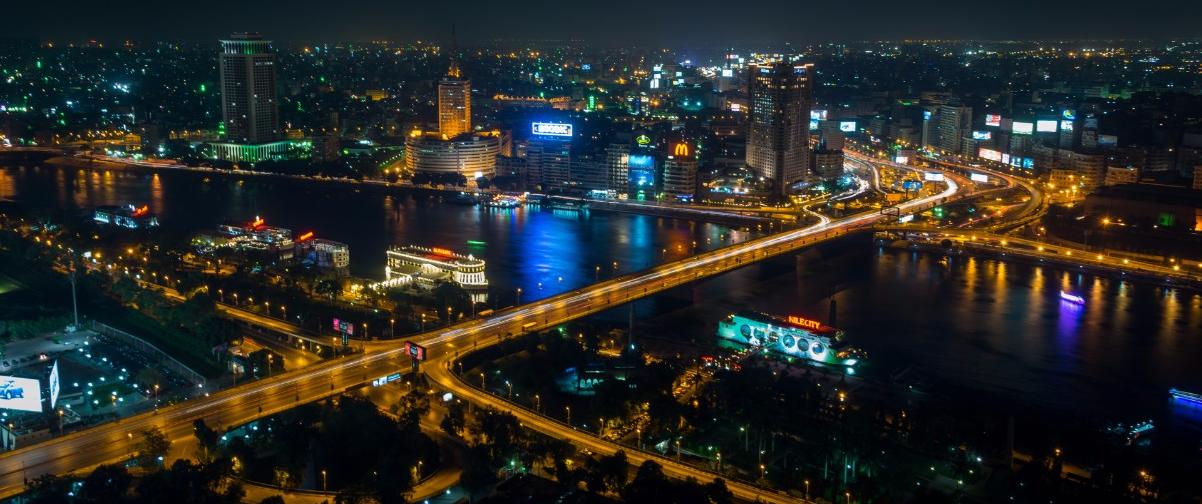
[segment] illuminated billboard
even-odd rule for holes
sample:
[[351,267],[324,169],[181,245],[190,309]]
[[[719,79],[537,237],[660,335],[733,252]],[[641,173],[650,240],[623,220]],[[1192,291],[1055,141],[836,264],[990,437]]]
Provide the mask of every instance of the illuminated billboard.
[[1062,112],[1063,119],[1070,120],[1075,120],[1076,118],[1075,111],[1071,109],[1064,109]]
[[970,173],[970,180],[974,182],[988,182],[989,180],[988,176],[984,174],[976,173]]
[[1072,132],[1074,128],[1074,122],[1071,120],[1062,120],[1060,123],[1060,127],[1061,131],[1066,132]]
[[979,151],[979,157],[990,160],[1001,162],[1002,153],[999,151],[991,149],[981,148]]
[[1029,122],[1024,122],[1014,121],[1012,124],[1012,132],[1016,134],[1025,135],[1030,135],[1034,133],[1034,124]]
[[1001,125],[1002,116],[999,114],[986,114],[985,119],[985,123],[987,126],[998,127]]
[[1057,131],[1058,124],[1058,120],[1038,120],[1036,124],[1036,131],[1043,133],[1053,133]]
[[573,133],[573,125],[565,123],[556,123],[532,122],[532,131],[533,135],[563,137],[571,137]]
[[1034,162],[1033,158],[1027,158],[1023,157],[1022,160],[1021,167],[1027,169],[1034,169]]
[[41,388],[39,380],[0,375],[0,409],[4,409],[35,412],[42,412]]
[[1098,136],[1098,145],[1103,146],[1117,146],[1118,142],[1118,137],[1114,135],[1107,135],[1103,134]]
[[815,109],[810,111],[810,119],[820,121],[827,120],[828,116],[828,111],[824,109]]
[[973,131],[972,136],[973,140],[990,140],[992,137],[992,132],[988,131]]
[[929,181],[944,181],[945,177],[943,173],[939,172],[924,172],[924,180]]
[[48,383],[50,408],[54,410],[59,395],[60,389],[59,368],[58,370],[57,360],[55,360],[48,378]]
[[410,342],[405,342],[405,350],[414,361],[426,361],[426,348],[420,345]]
[[894,157],[894,162],[898,164],[907,164],[909,159],[907,156],[902,155],[898,155]]
[[932,112],[928,110],[924,110],[923,113],[923,120],[925,121],[929,121],[932,117]]
[[856,132],[856,121],[840,121],[839,126],[839,130],[842,132]]

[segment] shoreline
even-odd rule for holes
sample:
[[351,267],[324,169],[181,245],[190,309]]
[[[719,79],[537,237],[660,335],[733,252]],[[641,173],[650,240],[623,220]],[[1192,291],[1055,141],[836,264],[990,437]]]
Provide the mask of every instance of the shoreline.
[[[44,164],[62,168],[70,168],[90,170],[116,170],[146,172],[172,172],[245,179],[261,179],[300,183],[335,184],[344,188],[359,190],[366,189],[384,192],[411,191],[438,196],[454,195],[470,190],[485,194],[499,193],[496,189],[443,188],[367,179],[363,180],[315,176],[296,175],[248,170],[229,170],[172,164],[134,163],[113,161],[105,159],[58,156],[43,160]],[[683,207],[637,204],[606,200],[586,200],[590,205],[590,210],[617,213],[626,213],[723,225],[735,228],[771,222],[770,218]]]

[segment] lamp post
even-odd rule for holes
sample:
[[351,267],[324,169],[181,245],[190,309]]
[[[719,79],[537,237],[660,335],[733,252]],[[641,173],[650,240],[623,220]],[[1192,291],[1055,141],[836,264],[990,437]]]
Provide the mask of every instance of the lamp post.
[[516,301],[515,305],[520,305],[521,303],[521,298],[522,290],[519,286],[516,290]]
[[570,427],[571,425],[571,411],[570,406],[565,406],[566,416],[566,422]]
[[322,482],[322,487],[323,491],[328,491],[327,480],[327,472],[326,468],[321,470]]
[[536,413],[540,413],[541,405],[541,399],[538,393],[534,395],[535,405],[535,409]]
[[804,479],[805,495],[805,500],[809,501],[810,499],[810,482],[807,478],[805,481]]
[[390,318],[390,338],[395,338],[395,318]]

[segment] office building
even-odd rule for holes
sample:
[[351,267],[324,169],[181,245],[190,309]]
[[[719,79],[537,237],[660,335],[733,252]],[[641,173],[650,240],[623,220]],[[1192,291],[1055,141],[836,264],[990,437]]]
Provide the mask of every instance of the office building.
[[934,146],[950,153],[961,153],[964,137],[971,137],[972,117],[972,107],[949,105],[941,105],[938,109],[936,116],[935,133],[936,140]]
[[567,141],[548,138],[531,138],[526,147],[527,171],[529,179],[527,182],[528,186],[540,186],[544,191],[561,190],[568,186],[571,179],[571,143]]
[[812,92],[813,65],[770,61],[749,64],[748,80],[749,94],[747,122],[748,126],[746,164],[754,174],[773,181],[773,194],[784,195],[792,184],[812,178],[808,167],[810,154],[809,141],[809,114]]
[[449,139],[472,130],[471,113],[471,81],[462,77],[461,72],[456,62],[452,61],[448,74],[438,83],[438,123],[439,131],[444,137]]
[[606,149],[606,164],[608,168],[608,189],[614,190],[618,193],[627,193],[629,177],[628,175],[630,152],[630,148],[629,144],[615,143],[609,145]]
[[282,157],[288,153],[290,142],[281,141],[282,135],[279,127],[275,56],[270,42],[257,34],[238,33],[225,40],[221,40],[222,51],[219,58],[219,67],[222,96],[222,142],[213,144],[213,153],[217,158],[238,162],[254,162],[264,159]]
[[496,160],[500,150],[500,140],[498,135],[483,133],[479,134],[467,134],[445,140],[440,134],[428,134],[410,135],[405,141],[405,165],[408,170],[415,173],[440,174],[459,174],[470,180],[482,177],[493,177],[496,172]]
[[844,155],[842,150],[821,148],[813,152],[813,166],[817,176],[826,179],[839,177],[843,173],[844,165]]
[[684,141],[673,143],[671,150],[671,154],[667,156],[664,162],[662,190],[666,195],[680,199],[690,199],[695,195],[697,180],[697,170],[698,164],[693,146]]

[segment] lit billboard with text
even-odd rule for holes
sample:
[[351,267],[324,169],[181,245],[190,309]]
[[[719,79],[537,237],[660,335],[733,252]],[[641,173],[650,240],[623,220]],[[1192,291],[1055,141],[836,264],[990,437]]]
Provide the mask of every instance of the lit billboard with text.
[[974,182],[988,182],[989,180],[988,176],[984,174],[976,173],[970,173],[970,180]]
[[1030,135],[1034,133],[1034,124],[1029,122],[1022,122],[1016,121],[1012,123],[1012,132],[1015,134],[1026,135]]
[[842,132],[856,132],[856,121],[840,121],[839,126],[839,130]]
[[979,157],[990,160],[1000,162],[1003,154],[999,151],[991,149],[981,148],[979,151]]
[[987,126],[998,127],[1001,125],[1002,117],[1000,114],[986,114],[985,119],[985,123]]
[[972,136],[973,140],[990,140],[992,137],[992,132],[988,131],[973,131]]
[[1036,124],[1036,131],[1043,133],[1053,133],[1057,131],[1058,124],[1058,120],[1038,120]]
[[924,172],[924,180],[929,181],[944,181],[945,177],[943,173],[939,172]]
[[572,124],[562,123],[532,122],[532,133],[535,135],[544,136],[567,137],[571,137],[573,133],[573,128]]
[[41,386],[39,381],[34,379],[0,375],[0,409],[17,410],[21,411],[42,412]]

